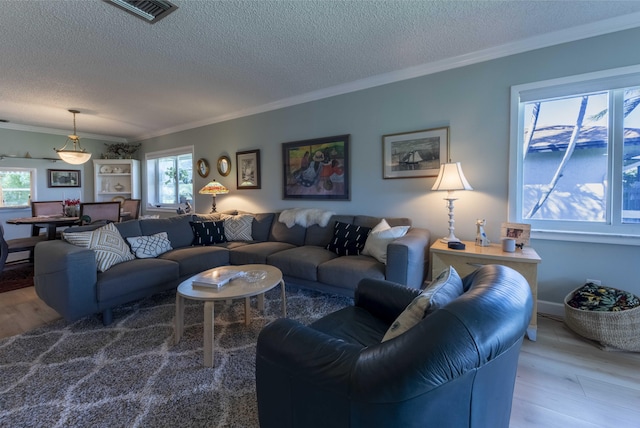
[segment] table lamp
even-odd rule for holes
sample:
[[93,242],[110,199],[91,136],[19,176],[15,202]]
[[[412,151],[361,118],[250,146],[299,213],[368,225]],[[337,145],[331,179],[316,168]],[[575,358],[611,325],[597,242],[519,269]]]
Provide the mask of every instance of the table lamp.
[[213,198],[212,204],[212,208],[211,213],[216,213],[216,194],[226,194],[230,192],[225,186],[220,183],[213,180],[207,184],[201,189],[199,191],[200,194],[211,194]]
[[454,206],[453,202],[458,198],[453,197],[454,190],[473,190],[463,174],[460,162],[449,162],[440,165],[439,173],[431,190],[447,191],[447,197],[442,199],[448,200],[449,220],[449,232],[448,236],[441,239],[441,242],[461,242],[454,234]]

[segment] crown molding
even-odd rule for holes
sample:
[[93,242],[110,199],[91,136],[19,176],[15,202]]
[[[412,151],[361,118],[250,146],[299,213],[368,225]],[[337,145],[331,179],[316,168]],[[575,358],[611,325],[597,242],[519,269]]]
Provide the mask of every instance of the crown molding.
[[175,133],[204,126],[314,101],[410,79],[505,57],[530,51],[638,27],[640,26],[640,13],[635,13],[540,35],[463,55],[374,76],[288,98],[208,119],[166,129],[153,133],[143,134],[129,140],[138,141]]
[[[34,132],[47,134],[68,136],[71,131],[52,128],[34,126],[30,125],[15,124],[8,122],[0,122],[0,129],[6,129],[30,132]],[[125,138],[105,135],[88,133],[77,132],[78,136],[81,138],[92,139],[122,143],[126,143],[130,141]]]

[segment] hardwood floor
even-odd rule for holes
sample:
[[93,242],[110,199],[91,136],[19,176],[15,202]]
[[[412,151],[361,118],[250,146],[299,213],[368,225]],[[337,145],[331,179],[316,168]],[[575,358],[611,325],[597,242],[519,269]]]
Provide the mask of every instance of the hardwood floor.
[[578,336],[566,327],[562,321],[540,314],[538,320],[538,335],[536,343],[525,339],[520,355],[518,371],[514,394],[510,428],[540,427],[549,428],[581,427],[590,428],[619,427],[640,427],[640,353],[602,350],[592,343]]
[[[572,427],[597,428],[611,427],[622,428],[640,427],[640,353],[620,352],[607,352],[574,334],[559,320],[540,314],[538,320],[538,339],[535,343],[525,339],[521,351],[513,401],[510,428],[542,427],[547,428],[561,428]],[[22,289],[0,294],[0,338],[16,335],[60,318],[56,313],[37,298],[33,287]]]
[[60,318],[58,314],[37,297],[34,287],[27,287],[21,289],[0,293],[0,338],[10,337],[30,330]]

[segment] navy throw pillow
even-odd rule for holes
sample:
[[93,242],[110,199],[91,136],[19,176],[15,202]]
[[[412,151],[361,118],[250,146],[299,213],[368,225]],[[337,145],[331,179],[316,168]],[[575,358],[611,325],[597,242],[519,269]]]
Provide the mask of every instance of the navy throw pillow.
[[224,230],[224,221],[218,221],[216,222],[190,222],[191,227],[194,235],[194,239],[191,245],[210,245],[220,243],[227,242]]
[[342,256],[349,255],[359,255],[363,249],[367,238],[371,228],[336,221],[334,225],[334,235],[332,239],[326,247],[326,249]]

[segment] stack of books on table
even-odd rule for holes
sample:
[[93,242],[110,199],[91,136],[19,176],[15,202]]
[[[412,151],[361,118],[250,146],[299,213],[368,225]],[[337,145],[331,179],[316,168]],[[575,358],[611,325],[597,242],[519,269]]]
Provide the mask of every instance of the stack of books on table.
[[233,279],[242,275],[242,271],[221,268],[223,269],[217,269],[212,272],[203,272],[195,277],[192,282],[192,287],[210,290],[217,290],[224,286]]

